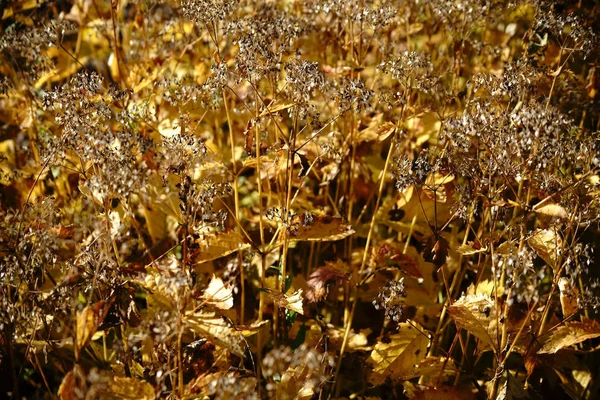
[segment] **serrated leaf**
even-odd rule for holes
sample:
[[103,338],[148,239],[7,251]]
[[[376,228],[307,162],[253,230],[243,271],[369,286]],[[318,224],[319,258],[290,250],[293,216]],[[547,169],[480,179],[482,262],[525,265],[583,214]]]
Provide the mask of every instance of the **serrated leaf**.
[[345,222],[342,218],[326,216],[313,216],[311,221],[309,223],[305,218],[301,218],[301,222],[297,232],[289,232],[289,241],[293,242],[300,241],[335,241],[343,239],[351,235],[355,232],[350,225]]
[[229,230],[231,231],[210,233],[202,235],[194,243],[199,247],[191,250],[191,258],[197,264],[217,259],[228,255],[236,251],[245,249],[251,247],[247,242],[246,244],[242,235],[233,230]]
[[465,295],[448,307],[448,312],[454,320],[458,327],[466,330],[488,346],[495,352],[497,352],[498,340],[497,310],[494,302],[487,294]]
[[546,263],[552,267],[555,273],[558,267],[557,262],[559,255],[558,253],[562,246],[562,239],[557,233],[552,230],[546,229],[543,230],[539,229],[527,241],[529,245]]
[[190,312],[186,313],[184,320],[186,326],[193,332],[230,351],[240,357],[244,357],[243,344],[243,336],[219,315],[214,312],[201,310],[193,313]]
[[600,337],[600,324],[596,321],[585,318],[582,318],[582,322],[568,322],[556,329],[551,335],[547,341],[538,352],[539,354],[548,353],[555,353],[564,348],[595,338]]
[[367,361],[374,368],[369,380],[372,384],[378,385],[384,382],[387,377],[393,377],[400,378],[413,371],[415,365],[419,364],[425,357],[429,340],[428,335],[417,323],[400,323],[396,334],[391,335],[389,343],[378,342]]

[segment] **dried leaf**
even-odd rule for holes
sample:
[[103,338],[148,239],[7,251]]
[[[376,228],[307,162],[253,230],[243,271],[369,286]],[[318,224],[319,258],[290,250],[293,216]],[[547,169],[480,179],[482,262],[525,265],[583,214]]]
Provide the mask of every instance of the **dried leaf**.
[[564,325],[557,328],[551,335],[547,341],[538,352],[539,354],[550,353],[555,353],[562,349],[585,341],[589,339],[600,337],[600,324],[596,321],[582,317],[581,322],[568,322]]
[[449,244],[447,240],[440,235],[433,234],[428,240],[426,244],[425,248],[423,252],[423,257],[425,261],[430,262],[439,267],[445,264],[448,253]]
[[151,400],[155,399],[156,395],[154,388],[147,382],[142,381],[133,378],[113,376],[111,380],[109,380],[107,393],[108,392],[112,397],[120,399]]
[[471,255],[481,253],[485,253],[487,250],[487,246],[483,247],[480,244],[471,242],[467,242],[466,244],[460,245],[457,249],[458,253],[462,255]]
[[416,279],[422,279],[423,276],[417,262],[411,257],[405,254],[399,248],[387,243],[385,243],[380,246],[373,248],[369,264],[373,268],[381,268],[390,267],[397,268],[407,275]]
[[267,107],[261,112],[260,117],[264,117],[271,114],[274,114],[280,111],[291,108],[296,104],[294,103],[283,103],[279,104],[271,104]]
[[245,249],[250,247],[249,243],[245,243],[242,235],[233,230],[216,233],[211,233],[202,235],[195,242],[198,246],[198,248],[191,251],[191,258],[197,264],[217,259],[228,255],[236,251]]
[[80,365],[75,364],[74,368],[65,375],[58,390],[58,394],[62,400],[80,400],[87,391],[86,377]]
[[[405,382],[405,392],[408,398],[412,400],[466,400],[477,399],[469,390],[461,389],[446,386],[431,388],[433,387],[424,387],[419,384],[417,388],[410,382]],[[406,386],[412,386],[410,388]]]
[[458,327],[466,330],[488,346],[495,352],[497,352],[498,340],[497,310],[494,301],[486,294],[479,294],[477,295],[470,295],[464,296],[448,307],[448,312],[454,320]]
[[456,374],[457,370],[456,366],[453,360],[445,357],[428,356],[419,363],[414,365],[412,369],[405,371],[403,375],[399,376],[399,380],[407,380],[423,376],[432,378],[437,380],[440,375],[447,376]]
[[563,314],[564,317],[569,317],[574,314],[579,310],[578,300],[579,290],[576,286],[572,285],[570,281],[566,277],[561,277],[558,282],[560,293],[560,301]]
[[329,284],[338,285],[350,279],[350,274],[349,265],[338,259],[335,263],[327,261],[325,266],[319,268],[310,275],[307,281],[308,291],[307,289],[306,297],[309,302],[317,302],[322,300],[327,296]]
[[303,304],[302,289],[299,289],[290,295],[285,294],[269,289],[263,289],[272,300],[280,307],[285,308],[298,313],[299,314],[304,314],[303,308]]
[[553,269],[556,274],[557,271],[557,261],[559,256],[559,252],[562,246],[562,240],[560,236],[552,230],[545,229],[543,230],[537,230],[528,240],[529,245],[538,255],[541,258],[549,264]]
[[214,275],[210,282],[202,297],[208,305],[224,310],[229,309],[233,307],[233,289],[229,285],[225,285],[222,279],[217,277]]
[[471,284],[467,290],[467,295],[472,295],[472,296],[485,294],[491,298],[495,298],[496,296],[501,297],[504,293],[504,287],[501,286],[496,288],[493,280],[489,280],[485,279],[475,286],[475,284]]
[[557,204],[551,203],[547,203],[539,206],[537,205],[533,206],[533,211],[540,214],[546,215],[551,217],[566,218],[568,215],[565,209],[561,206]]
[[345,223],[343,219],[338,217],[322,216],[313,216],[309,219],[303,214],[297,232],[288,232],[290,242],[301,241],[335,241],[343,239],[351,235],[355,232],[349,224]]
[[232,326],[221,317],[214,312],[205,311],[201,310],[193,313],[186,313],[184,320],[187,327],[193,332],[200,336],[208,339],[218,345],[230,351],[240,357],[244,357],[243,344],[243,336]]
[[398,329],[398,333],[391,335],[389,343],[378,342],[372,352],[368,360],[369,364],[374,368],[369,380],[372,384],[378,385],[384,382],[387,377],[393,377],[398,378],[410,373],[414,369],[414,365],[419,364],[425,357],[428,345],[430,340],[427,333],[416,323],[400,323]]
[[80,351],[85,348],[89,341],[95,333],[107,315],[115,299],[115,296],[111,296],[107,301],[102,300],[92,305],[85,307],[82,311],[77,314],[76,325],[75,355],[77,360],[79,357]]

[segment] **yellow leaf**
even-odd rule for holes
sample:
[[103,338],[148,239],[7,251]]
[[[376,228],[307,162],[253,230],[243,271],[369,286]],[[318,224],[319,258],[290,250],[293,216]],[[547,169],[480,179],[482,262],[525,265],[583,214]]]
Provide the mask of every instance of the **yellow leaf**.
[[80,365],[75,364],[74,368],[67,373],[64,377],[62,381],[58,390],[58,394],[62,400],[80,400],[87,391],[86,377]]
[[133,378],[113,376],[108,385],[108,391],[110,395],[120,399],[151,400],[155,399],[156,394],[152,385],[146,382]]
[[106,301],[102,300],[92,305],[85,307],[82,311],[77,314],[76,323],[76,332],[75,351],[76,359],[78,359],[80,351],[84,348],[95,333],[107,314],[115,299],[114,295]]
[[551,335],[547,341],[538,352],[539,354],[548,353],[555,353],[562,349],[585,341],[589,339],[600,337],[600,324],[596,321],[582,317],[581,322],[568,322],[556,329]]
[[467,295],[473,295],[471,296],[480,295],[486,295],[491,298],[496,296],[501,297],[504,293],[504,287],[501,286],[497,288],[494,285],[493,280],[486,280],[488,279],[482,281],[476,286],[473,284],[470,285],[467,290]]
[[196,312],[190,312],[186,313],[184,320],[187,327],[193,332],[232,352],[234,354],[240,357],[244,358],[243,343],[243,335],[221,317],[214,312],[201,310]]
[[543,230],[537,230],[527,241],[529,245],[538,255],[541,258],[549,265],[553,268],[553,269],[556,274],[558,268],[557,261],[559,256],[559,252],[562,246],[562,238],[552,230],[545,229]]
[[206,303],[207,304],[217,308],[225,310],[233,307],[233,297],[232,288],[228,285],[226,286],[221,278],[215,277],[214,275],[203,295],[203,297]]
[[398,329],[398,333],[391,335],[389,343],[378,342],[367,361],[373,366],[373,372],[370,378],[370,382],[375,385],[383,383],[387,377],[391,376],[396,378],[400,378],[413,371],[415,365],[420,363],[425,357],[428,345],[430,340],[428,334],[416,323],[400,323]]
[[458,253],[462,255],[471,255],[481,253],[483,253],[487,251],[487,246],[483,247],[479,245],[479,246],[474,245],[476,244],[467,244],[469,243],[461,245],[457,248]]
[[226,256],[236,251],[248,248],[250,245],[244,242],[242,235],[232,230],[224,232],[203,234],[196,242],[199,247],[196,249],[192,249],[192,259],[197,264],[214,260],[221,257]]
[[368,127],[359,132],[357,139],[360,141],[375,141],[373,140],[383,141],[395,132],[395,124],[391,122],[380,123],[380,118],[374,118]]
[[578,300],[579,290],[576,286],[572,285],[570,281],[564,277],[560,277],[558,284],[560,292],[560,301],[563,314],[565,318],[569,317],[574,314],[579,310]]
[[296,104],[292,103],[281,103],[283,104],[271,105],[271,104],[266,108],[264,109],[260,115],[260,117],[264,117],[270,114],[272,114],[292,107]]
[[498,318],[495,302],[487,294],[465,295],[448,307],[448,312],[454,320],[458,327],[466,330],[492,349],[495,352],[497,352],[498,342],[498,330],[500,330],[497,324]]
[[13,17],[17,13],[39,7],[39,6],[45,2],[42,0],[23,0],[19,1],[10,2],[10,5],[6,8],[5,8],[2,16],[2,20]]
[[304,314],[303,309],[303,304],[302,289],[299,289],[290,295],[283,294],[273,290],[269,289],[264,289],[268,296],[280,307],[286,308],[299,314]]
[[436,379],[442,374],[443,376],[454,375],[456,374],[457,370],[456,366],[453,360],[445,357],[428,356],[419,363],[414,365],[411,370],[409,369],[397,377],[401,380],[407,380],[422,376],[429,377]]
[[261,331],[264,331],[268,329],[267,325],[271,322],[266,320],[260,321],[257,320],[250,325],[245,325],[237,326],[237,330],[245,337],[249,337],[254,335]]
[[304,215],[296,232],[289,232],[289,239],[291,242],[302,241],[335,241],[343,239],[351,235],[355,232],[350,225],[344,222],[343,218],[326,216],[313,216],[310,221]]
[[[551,203],[543,204],[539,206],[537,205],[533,206],[533,211],[540,214],[546,215],[552,217],[566,218],[567,214],[566,210],[561,206],[557,204]],[[540,204],[542,203],[537,203]]]

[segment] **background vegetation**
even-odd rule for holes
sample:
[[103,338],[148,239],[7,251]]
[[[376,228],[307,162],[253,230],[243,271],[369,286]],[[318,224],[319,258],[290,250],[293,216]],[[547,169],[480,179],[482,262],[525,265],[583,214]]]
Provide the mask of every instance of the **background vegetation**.
[[82,399],[111,398],[390,398],[433,399],[596,398],[600,393],[597,308],[600,304],[597,248],[600,211],[598,72],[598,7],[592,2],[549,2],[341,0],[272,1],[198,0],[23,0],[0,2],[0,278],[0,392],[6,397]]

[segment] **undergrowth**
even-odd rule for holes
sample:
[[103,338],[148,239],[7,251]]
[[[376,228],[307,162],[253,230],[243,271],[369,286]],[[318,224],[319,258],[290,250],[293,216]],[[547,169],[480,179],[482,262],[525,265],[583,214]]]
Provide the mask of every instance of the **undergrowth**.
[[0,392],[10,398],[96,399],[263,398],[480,399],[549,398],[595,399],[600,395],[598,227],[600,213],[598,71],[598,6],[593,2],[558,2],[340,0],[271,1],[221,0],[22,0],[0,4],[0,227]]

